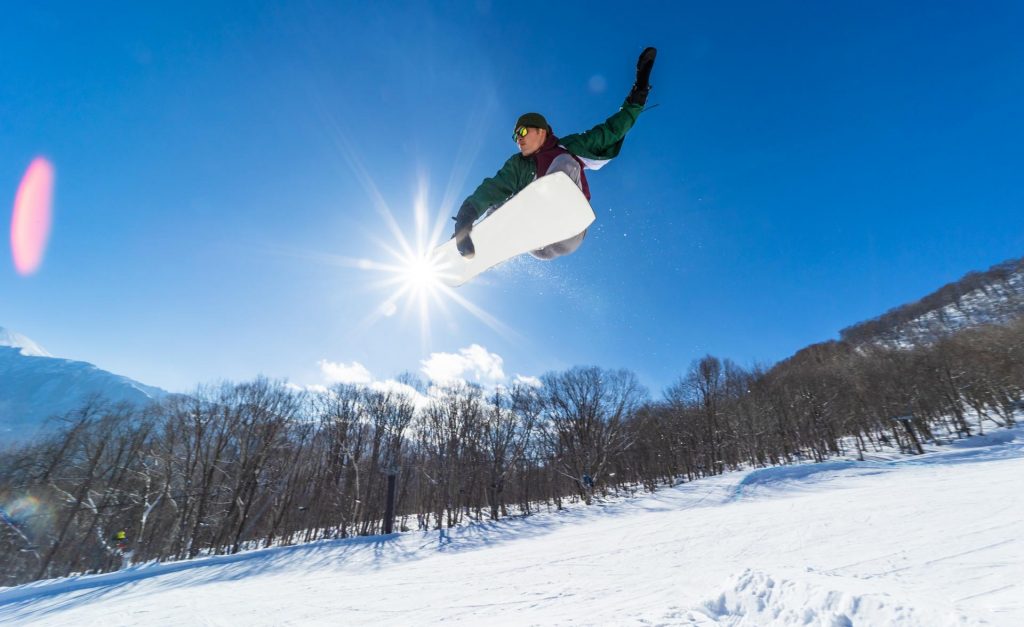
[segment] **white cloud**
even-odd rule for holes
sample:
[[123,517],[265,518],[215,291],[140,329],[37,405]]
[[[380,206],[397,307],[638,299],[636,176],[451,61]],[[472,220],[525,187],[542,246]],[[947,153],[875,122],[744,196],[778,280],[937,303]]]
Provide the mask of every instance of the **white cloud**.
[[537,377],[518,374],[514,377],[514,382],[518,384],[534,388],[538,388],[542,387],[542,381]]
[[315,384],[303,386],[287,381],[286,386],[289,390],[300,393],[304,392],[321,393],[325,392],[329,389],[323,385]]
[[350,364],[331,362],[327,360],[320,360],[318,364],[325,379],[330,383],[339,383],[367,385],[373,381],[373,377],[366,367],[355,361]]
[[468,347],[460,349],[458,353],[432,353],[429,358],[421,361],[422,371],[432,382],[442,385],[462,381],[477,383],[484,385],[495,385],[505,380],[506,376],[503,370],[503,360],[499,355],[489,352],[477,343]]
[[318,363],[323,377],[328,385],[312,384],[304,387],[293,385],[293,389],[302,390],[318,393],[327,393],[330,385],[338,383],[348,384],[365,387],[376,391],[404,395],[410,397],[418,408],[424,408],[429,401],[428,397],[422,394],[411,386],[392,379],[382,380],[375,379],[370,371],[364,366],[358,362],[354,361],[348,364],[343,362],[333,362],[323,358]]
[[431,399],[414,388],[408,385],[392,379],[382,381],[375,381],[368,386],[374,390],[379,392],[397,394],[406,396],[412,400],[417,409],[424,409],[429,403]]
[[[316,384],[293,388],[317,392],[326,392],[329,385],[340,383],[362,386],[376,391],[396,393],[410,397],[418,408],[422,409],[435,397],[442,392],[442,386],[462,381],[479,384],[486,389],[504,388],[510,382],[504,371],[502,357],[477,344],[459,349],[457,353],[431,353],[429,357],[421,361],[422,373],[428,380],[426,395],[407,384],[391,379],[376,379],[366,367],[358,362],[344,363],[321,359],[318,363],[325,384]],[[536,377],[516,374],[510,383],[540,388],[542,382]]]

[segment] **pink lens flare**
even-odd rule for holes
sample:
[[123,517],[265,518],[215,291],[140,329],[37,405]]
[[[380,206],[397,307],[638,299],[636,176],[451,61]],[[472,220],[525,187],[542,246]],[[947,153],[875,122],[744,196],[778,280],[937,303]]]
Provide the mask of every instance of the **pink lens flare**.
[[30,164],[20,184],[15,197],[11,229],[11,242],[14,264],[18,273],[26,277],[35,272],[42,263],[51,227],[51,211],[55,173],[53,165],[44,157],[37,157]]

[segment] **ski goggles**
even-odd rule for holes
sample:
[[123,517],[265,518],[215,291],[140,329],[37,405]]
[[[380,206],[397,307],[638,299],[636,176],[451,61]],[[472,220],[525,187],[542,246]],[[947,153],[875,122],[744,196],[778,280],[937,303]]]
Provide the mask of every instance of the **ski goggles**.
[[521,127],[516,128],[513,136],[514,142],[518,143],[519,139],[526,137],[528,133],[528,127],[524,126],[519,126]]

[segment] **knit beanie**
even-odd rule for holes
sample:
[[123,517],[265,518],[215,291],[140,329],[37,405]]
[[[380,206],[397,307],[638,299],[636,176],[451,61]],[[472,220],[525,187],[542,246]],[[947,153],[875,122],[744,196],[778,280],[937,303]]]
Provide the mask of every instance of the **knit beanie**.
[[544,116],[539,113],[533,112],[523,114],[519,117],[514,128],[517,129],[522,126],[546,129],[550,134],[551,128]]

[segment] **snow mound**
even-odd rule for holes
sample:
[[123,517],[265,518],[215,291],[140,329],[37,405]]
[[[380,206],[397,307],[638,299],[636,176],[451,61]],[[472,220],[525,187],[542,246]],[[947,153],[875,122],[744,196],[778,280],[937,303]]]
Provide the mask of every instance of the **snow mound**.
[[919,599],[909,600],[897,594],[892,594],[867,581],[803,573],[793,578],[780,578],[759,570],[747,569],[740,574],[731,576],[722,586],[722,591],[705,600],[697,610],[721,625],[741,626],[784,625],[802,625],[828,627],[851,627],[855,625],[918,625],[932,627],[951,625],[983,625],[960,614],[951,608],[935,608],[933,602],[925,602]]
[[869,461],[862,462],[850,460],[834,460],[820,463],[801,463],[790,465],[761,468],[751,471],[734,486],[729,499],[734,500],[750,498],[767,490],[771,490],[791,495],[803,490],[812,489],[817,484],[829,482],[840,476],[880,474],[887,471],[889,464]]
[[1004,429],[993,431],[983,435],[977,435],[960,440],[953,441],[950,445],[953,448],[978,448],[1011,443],[1015,441],[1019,434],[1017,430],[1011,429]]

